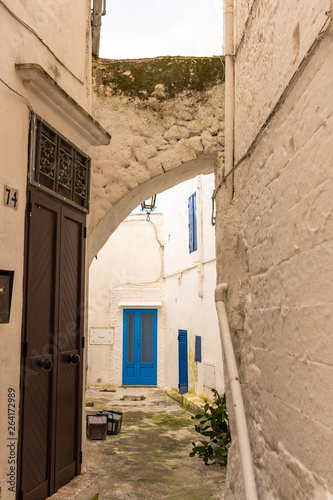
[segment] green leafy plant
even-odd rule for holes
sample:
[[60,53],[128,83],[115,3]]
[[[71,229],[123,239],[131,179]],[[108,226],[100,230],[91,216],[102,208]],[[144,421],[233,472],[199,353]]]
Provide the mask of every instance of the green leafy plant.
[[195,430],[203,436],[207,438],[206,440],[200,440],[198,444],[192,442],[193,447],[190,456],[193,457],[197,454],[202,458],[205,464],[212,463],[219,463],[223,465],[227,465],[228,452],[231,441],[228,413],[226,405],[226,399],[225,394],[221,395],[213,388],[214,397],[214,401],[212,405],[206,403],[204,407],[204,412],[191,417],[199,422],[195,426]]

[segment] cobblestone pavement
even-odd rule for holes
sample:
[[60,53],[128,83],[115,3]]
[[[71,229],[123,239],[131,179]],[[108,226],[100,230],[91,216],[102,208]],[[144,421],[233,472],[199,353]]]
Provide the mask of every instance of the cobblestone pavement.
[[87,411],[106,409],[112,409],[123,412],[122,431],[117,435],[107,436],[107,440],[87,440],[87,472],[100,473],[101,481],[100,499],[126,500],[147,499],[193,500],[224,499],[226,469],[217,464],[206,466],[199,457],[188,457],[192,447],[191,442],[201,437],[194,429],[194,423],[189,412],[183,409],[178,403],[167,396],[163,390],[147,388],[120,388],[113,392],[101,392],[96,388],[87,390],[87,402],[95,403],[93,407],[87,407]]

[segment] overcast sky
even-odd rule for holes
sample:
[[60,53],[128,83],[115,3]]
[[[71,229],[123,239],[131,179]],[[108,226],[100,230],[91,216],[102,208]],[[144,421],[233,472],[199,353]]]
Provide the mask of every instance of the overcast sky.
[[222,54],[222,10],[223,0],[107,0],[107,14],[102,19],[100,58],[120,59],[152,57],[170,55],[193,56],[209,56]]

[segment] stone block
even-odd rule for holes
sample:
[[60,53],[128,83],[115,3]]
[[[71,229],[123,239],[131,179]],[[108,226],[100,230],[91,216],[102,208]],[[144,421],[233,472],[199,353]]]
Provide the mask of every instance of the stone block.
[[133,144],[132,146],[133,148],[133,152],[136,158],[139,163],[146,163],[148,159],[157,155],[157,152],[156,147],[151,144],[147,144],[145,141],[137,139]]
[[169,141],[175,140],[179,140],[183,138],[187,138],[190,136],[190,132],[187,128],[176,125],[174,125],[164,134],[163,138]]
[[184,163],[188,161],[195,160],[197,156],[194,148],[191,143],[187,140],[181,139],[177,144],[175,148],[176,153],[178,154],[180,158],[182,163]]

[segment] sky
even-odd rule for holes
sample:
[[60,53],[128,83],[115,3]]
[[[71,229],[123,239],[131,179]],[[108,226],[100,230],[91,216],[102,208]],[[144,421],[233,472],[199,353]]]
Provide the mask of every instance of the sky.
[[166,56],[209,56],[222,54],[222,22],[223,0],[107,0],[107,13],[102,19],[100,57],[112,59],[124,59]]

